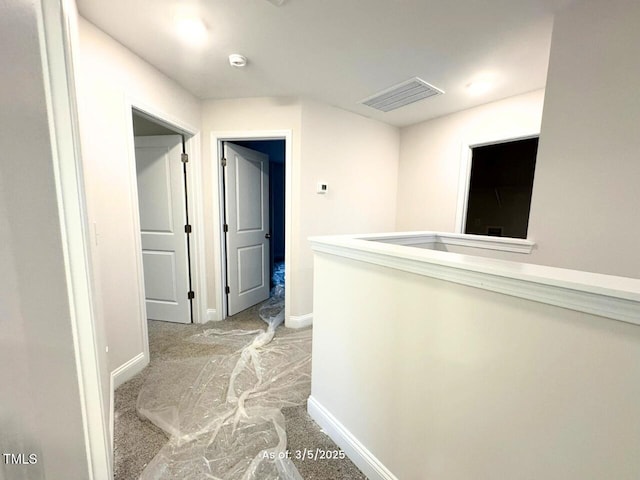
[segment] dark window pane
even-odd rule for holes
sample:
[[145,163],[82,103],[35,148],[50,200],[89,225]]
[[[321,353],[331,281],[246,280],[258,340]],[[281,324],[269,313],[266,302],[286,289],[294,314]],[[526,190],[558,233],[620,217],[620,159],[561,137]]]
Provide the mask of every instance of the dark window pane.
[[527,238],[527,231],[538,143],[538,137],[529,139],[472,148],[472,163],[465,229],[465,233],[520,238]]

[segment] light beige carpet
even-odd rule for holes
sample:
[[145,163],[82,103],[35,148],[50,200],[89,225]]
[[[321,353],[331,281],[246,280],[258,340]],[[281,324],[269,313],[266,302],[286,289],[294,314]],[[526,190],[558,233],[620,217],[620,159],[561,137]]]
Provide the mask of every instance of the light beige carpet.
[[[114,458],[115,478],[119,480],[133,480],[138,478],[146,466],[168,441],[164,432],[148,421],[141,419],[136,411],[136,399],[151,369],[148,368],[115,391],[115,447]],[[339,450],[337,446],[327,437],[307,414],[305,405],[283,408],[287,438],[287,448],[292,454],[293,462],[304,480],[349,479],[357,480],[366,478],[349,459],[296,459],[296,452]],[[238,329],[247,330],[264,329],[267,325],[258,317],[257,306],[221,322],[210,323],[205,325],[185,325],[153,321],[149,321],[149,333],[151,362],[156,365],[168,360],[177,360],[229,353],[221,349],[229,348],[209,343],[203,344],[187,341],[188,338],[207,329],[233,330]],[[276,336],[285,336],[295,331],[282,326],[277,329]]]

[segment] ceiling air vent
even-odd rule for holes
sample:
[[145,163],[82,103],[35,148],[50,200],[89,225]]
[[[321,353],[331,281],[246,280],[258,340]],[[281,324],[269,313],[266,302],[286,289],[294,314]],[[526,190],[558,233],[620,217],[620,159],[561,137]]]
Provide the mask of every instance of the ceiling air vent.
[[388,112],[427,98],[443,94],[443,91],[431,85],[419,78],[414,78],[391,87],[379,93],[365,99],[360,102],[370,107],[384,112]]

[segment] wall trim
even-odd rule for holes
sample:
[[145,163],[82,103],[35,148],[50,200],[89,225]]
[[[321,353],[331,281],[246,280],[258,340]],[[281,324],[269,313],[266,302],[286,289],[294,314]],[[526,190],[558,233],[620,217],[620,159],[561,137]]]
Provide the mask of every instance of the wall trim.
[[210,321],[219,321],[218,314],[216,309],[207,309],[206,311],[206,315],[205,317],[207,322]]
[[396,245],[417,246],[434,243],[485,249],[503,251],[515,253],[530,254],[535,246],[535,242],[531,240],[506,237],[497,237],[481,235],[463,234],[443,232],[408,232],[400,233],[364,235],[357,237],[365,240],[392,243]]
[[117,388],[143,370],[148,364],[147,356],[145,356],[145,352],[140,353],[111,372],[110,376],[109,425],[109,436],[111,444],[111,451],[114,451],[114,430],[115,410],[114,399],[115,389]]
[[202,169],[201,138],[200,133],[196,133],[186,139],[185,147],[190,159],[191,167],[187,169],[189,192],[189,209],[190,223],[193,227],[192,240],[190,245],[192,278],[192,289],[197,293],[192,305],[194,323],[206,323],[207,319],[208,291],[206,277],[205,238],[204,205],[204,198],[202,180]]
[[307,410],[309,414],[321,427],[327,434],[345,453],[362,472],[367,476],[369,480],[398,480],[398,478],[372,453],[339,421],[322,405],[312,396],[308,397]]
[[[77,5],[71,0],[63,0],[59,2],[36,2],[33,8],[38,16],[38,26],[40,53],[47,111],[49,115],[49,133],[51,140],[52,163],[59,213],[60,241],[64,257],[64,266],[68,292],[69,318],[79,391],[68,394],[78,396],[87,466],[87,479],[112,478],[112,451],[109,447],[109,426],[105,424],[106,408],[103,404],[103,388],[102,381],[107,367],[101,363],[96,323],[94,273],[91,258],[91,242],[88,224],[78,112],[77,87],[79,46]],[[46,444],[47,451],[55,446]]]
[[525,130],[518,132],[513,132],[502,134],[499,136],[485,136],[463,140],[461,146],[457,202],[455,224],[455,233],[464,233],[465,227],[470,182],[472,159],[472,148],[527,139],[540,136],[540,128],[533,130]]
[[285,326],[288,328],[295,328],[297,329],[306,327],[312,325],[313,321],[313,313],[309,313],[302,315],[293,315],[286,317]]
[[[291,278],[292,259],[291,250],[293,242],[292,217],[292,184],[293,156],[292,129],[282,130],[255,130],[213,131],[210,135],[210,156],[212,176],[212,194],[211,203],[214,214],[213,222],[214,236],[214,255],[217,260],[214,264],[214,273],[216,280],[215,306],[218,313],[218,320],[226,319],[227,305],[227,298],[223,287],[226,283],[226,270],[221,266],[225,265],[226,257],[224,233],[221,227],[224,216],[224,197],[222,185],[223,177],[222,167],[219,160],[222,156],[222,145],[224,141],[255,140],[285,140],[285,278]],[[288,286],[285,296],[285,319],[290,317],[286,314],[290,309],[290,300],[294,286]]]
[[113,391],[142,371],[149,363],[148,358],[145,354],[145,352],[141,352],[135,356],[111,372]]
[[109,383],[109,426],[108,424],[111,459],[111,463],[113,463],[114,456],[115,450],[114,427],[115,417],[115,409],[114,402],[115,392],[113,372],[110,376]]
[[630,323],[640,325],[640,279],[627,278],[517,262],[513,262],[393,244],[386,237],[386,242],[367,241],[359,237],[335,236],[331,237],[314,237],[310,239],[313,251],[338,256],[483,289]]
[[189,186],[187,194],[190,208],[190,222],[193,227],[193,233],[191,245],[191,269],[192,287],[196,293],[192,306],[193,323],[204,323],[206,313],[207,295],[204,244],[204,218],[201,206],[203,201],[202,195],[201,172],[200,132],[197,127],[184,122],[170,113],[159,109],[155,106],[146,102],[127,92],[124,98],[124,122],[127,127],[127,146],[129,158],[129,186],[132,203],[132,213],[136,254],[137,286],[139,304],[140,331],[143,342],[144,354],[149,358],[148,330],[144,283],[144,276],[140,230],[140,223],[135,154],[135,140],[132,115],[133,110],[166,127],[181,132],[185,138],[185,146],[191,165],[187,170]]

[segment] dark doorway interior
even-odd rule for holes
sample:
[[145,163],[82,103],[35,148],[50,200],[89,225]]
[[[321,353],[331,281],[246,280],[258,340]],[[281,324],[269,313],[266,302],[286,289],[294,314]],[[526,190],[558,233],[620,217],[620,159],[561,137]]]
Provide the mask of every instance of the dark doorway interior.
[[538,143],[538,137],[473,148],[470,184],[465,227],[465,233],[520,238],[527,238],[527,233]]
[[248,141],[234,141],[233,143],[269,155],[269,182],[271,242],[270,247],[270,259],[272,286],[276,283],[284,284],[285,227],[285,140],[252,140]]

